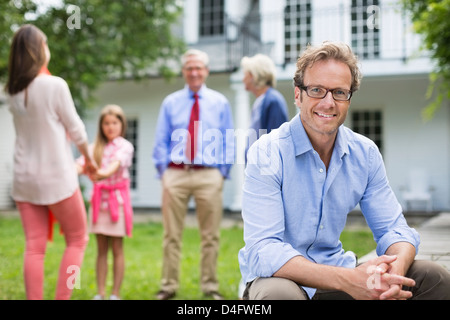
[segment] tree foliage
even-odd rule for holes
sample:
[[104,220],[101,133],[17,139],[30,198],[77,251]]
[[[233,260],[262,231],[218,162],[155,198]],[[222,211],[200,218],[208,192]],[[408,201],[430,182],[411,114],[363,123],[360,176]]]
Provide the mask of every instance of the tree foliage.
[[0,81],[4,80],[7,73],[10,45],[13,34],[13,30],[18,26],[26,22],[25,17],[24,18],[26,12],[32,12],[36,10],[36,5],[30,0],[25,1],[0,1],[0,71]]
[[450,52],[449,48],[450,40],[450,0],[402,0],[403,5],[406,10],[411,13],[415,31],[424,36],[424,48],[431,52],[432,57],[436,63],[436,68],[430,77],[431,83],[427,94],[428,98],[434,97],[432,101],[424,110],[423,116],[427,119],[431,119],[434,115],[436,110],[440,108],[445,98],[450,99]]
[[168,77],[173,74],[170,63],[179,56],[184,49],[184,42],[171,32],[182,10],[179,0],[69,0],[61,0],[61,5],[48,8],[43,12],[39,12],[37,6],[30,0],[9,0],[0,4],[1,17],[0,24],[0,81],[5,79],[7,72],[7,64],[11,39],[15,30],[23,23],[32,23],[41,29],[48,37],[48,44],[51,51],[51,60],[49,66],[51,73],[65,79],[68,83],[78,110],[82,112],[92,100],[92,93],[100,83],[110,78],[124,79],[122,78],[138,79],[148,76],[150,72]]

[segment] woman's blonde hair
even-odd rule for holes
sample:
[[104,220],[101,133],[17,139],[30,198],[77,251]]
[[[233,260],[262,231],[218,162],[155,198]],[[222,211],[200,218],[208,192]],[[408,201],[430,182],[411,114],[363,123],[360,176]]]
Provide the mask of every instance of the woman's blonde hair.
[[300,57],[297,62],[297,69],[294,78],[294,86],[299,87],[304,86],[304,75],[307,68],[312,66],[317,61],[333,59],[344,63],[349,67],[352,77],[352,81],[350,90],[354,92],[359,89],[362,76],[358,66],[358,59],[347,44],[340,42],[333,42],[325,41],[319,46],[308,46]]
[[265,55],[261,54],[257,54],[252,57],[243,57],[241,61],[241,66],[244,73],[249,72],[252,76],[256,87],[259,88],[266,86],[275,87],[276,85],[276,68],[274,63],[271,58]]
[[102,129],[102,124],[104,119],[106,115],[111,115],[116,117],[121,121],[122,127],[121,136],[124,137],[126,132],[127,127],[127,123],[125,115],[121,107],[113,104],[109,104],[104,107],[101,112],[99,119],[98,125],[98,129],[96,139],[94,146],[93,155],[94,159],[99,167],[101,167],[101,163],[103,154],[104,147],[108,144],[108,140],[104,133]]

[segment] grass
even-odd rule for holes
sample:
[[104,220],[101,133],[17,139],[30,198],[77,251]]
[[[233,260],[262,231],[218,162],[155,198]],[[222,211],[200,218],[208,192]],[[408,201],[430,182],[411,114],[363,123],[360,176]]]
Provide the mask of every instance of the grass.
[[[124,239],[126,264],[125,275],[121,290],[121,299],[132,300],[152,300],[159,289],[162,261],[162,225],[158,223],[139,223],[134,226],[133,237]],[[24,237],[20,220],[16,218],[10,218],[0,217],[0,300],[18,300],[25,299],[22,271],[23,265]],[[220,283],[220,291],[226,299],[237,299],[239,282],[241,278],[237,257],[238,250],[244,245],[242,237],[242,229],[238,227],[234,227],[221,230],[221,243],[218,264],[218,276]],[[192,300],[205,299],[200,289],[199,281],[200,271],[200,237],[196,228],[185,228],[183,235],[182,259],[180,269],[180,288],[175,299]],[[73,289],[72,300],[90,300],[96,293],[95,261],[96,255],[96,243],[94,235],[90,235],[81,272],[80,289]],[[54,241],[47,244],[45,263],[44,299],[53,300],[57,277],[57,272],[64,247],[64,238],[58,234],[58,227],[55,227]],[[345,230],[341,238],[345,249],[354,251],[359,257],[376,248],[370,230],[363,230]],[[110,253],[109,260],[109,270],[107,284],[107,295],[112,285],[112,258]]]

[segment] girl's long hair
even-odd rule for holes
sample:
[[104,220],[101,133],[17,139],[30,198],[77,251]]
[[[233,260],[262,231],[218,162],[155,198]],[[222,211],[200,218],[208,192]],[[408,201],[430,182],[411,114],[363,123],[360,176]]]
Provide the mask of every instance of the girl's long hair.
[[41,30],[35,26],[30,24],[26,24],[19,28],[15,34],[12,41],[9,59],[8,79],[4,90],[11,95],[15,94],[25,89],[32,82],[46,62],[46,54],[44,45],[48,39]]
[[122,127],[121,136],[124,137],[126,132],[127,124],[126,118],[124,113],[121,107],[117,105],[110,104],[105,106],[102,110],[100,116],[98,124],[98,129],[93,151],[93,156],[99,168],[101,167],[102,158],[103,154],[104,147],[108,144],[108,140],[103,132],[102,127],[103,120],[106,115],[112,115],[117,117],[122,123]]

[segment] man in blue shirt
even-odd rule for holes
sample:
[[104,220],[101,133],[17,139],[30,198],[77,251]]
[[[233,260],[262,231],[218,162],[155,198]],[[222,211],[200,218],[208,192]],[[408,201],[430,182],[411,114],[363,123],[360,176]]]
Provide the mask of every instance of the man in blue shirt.
[[[359,89],[361,76],[356,58],[346,44],[326,42],[321,46],[308,48],[298,60],[295,78],[295,101],[300,110],[300,114],[267,135],[261,137],[249,150],[243,190],[243,211],[245,247],[239,251],[239,261],[242,275],[247,285],[243,297],[249,299],[406,299],[410,298],[437,299],[450,299],[450,277],[446,270],[434,263],[414,260],[419,244],[419,234],[407,225],[401,207],[389,185],[381,155],[376,145],[370,140],[343,126],[348,110],[352,93]],[[358,266],[355,253],[344,251],[339,238],[345,226],[347,214],[359,204],[376,242],[378,257]]]
[[220,224],[222,216],[222,192],[224,178],[228,178],[231,166],[234,160],[234,139],[227,139],[227,130],[233,132],[231,108],[226,98],[220,93],[206,87],[205,81],[209,73],[207,53],[194,49],[186,52],[182,58],[182,73],[186,83],[185,88],[169,95],[163,101],[157,123],[153,159],[162,182],[162,207],[164,231],[163,248],[163,259],[161,289],[157,295],[158,300],[166,300],[174,297],[179,285],[179,267],[181,251],[182,230],[189,200],[194,196],[201,237],[201,285],[203,293],[215,299],[222,299],[218,291],[218,284],[216,269],[219,246]]

